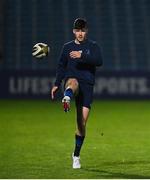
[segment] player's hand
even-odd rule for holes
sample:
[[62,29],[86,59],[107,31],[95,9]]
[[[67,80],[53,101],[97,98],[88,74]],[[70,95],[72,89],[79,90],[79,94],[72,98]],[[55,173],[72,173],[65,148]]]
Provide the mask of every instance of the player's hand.
[[71,51],[70,53],[70,57],[74,59],[77,58],[81,58],[81,52],[79,51]]
[[58,86],[53,86],[51,90],[51,97],[53,101],[56,91],[57,93],[58,87]]

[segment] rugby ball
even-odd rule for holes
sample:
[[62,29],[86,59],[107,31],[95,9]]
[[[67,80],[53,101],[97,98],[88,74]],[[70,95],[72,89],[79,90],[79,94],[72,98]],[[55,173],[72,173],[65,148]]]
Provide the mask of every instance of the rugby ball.
[[32,51],[32,56],[36,58],[40,58],[38,59],[48,56],[50,49],[48,45],[44,43],[38,43],[34,45]]

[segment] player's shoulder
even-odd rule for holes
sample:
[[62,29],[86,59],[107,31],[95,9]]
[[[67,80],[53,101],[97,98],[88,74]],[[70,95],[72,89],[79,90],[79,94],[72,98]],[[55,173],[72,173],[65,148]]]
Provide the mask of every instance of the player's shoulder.
[[74,44],[74,40],[67,42],[63,45],[66,47],[71,46]]
[[92,39],[88,40],[89,42],[89,46],[92,48],[94,48],[102,50],[102,45],[98,42],[97,44],[97,41],[91,40]]
[[89,39],[88,40],[89,45],[90,44],[97,45],[97,42],[93,40]]
[[92,39],[88,40],[90,48],[91,47],[96,48],[100,48],[101,50],[101,44],[97,43],[97,41],[91,40]]

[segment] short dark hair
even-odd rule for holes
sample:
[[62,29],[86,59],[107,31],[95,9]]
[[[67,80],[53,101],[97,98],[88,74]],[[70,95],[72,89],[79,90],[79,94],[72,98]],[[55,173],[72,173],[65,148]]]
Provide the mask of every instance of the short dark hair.
[[76,18],[78,19],[75,19],[73,26],[74,29],[87,29],[88,28],[87,21],[86,20],[81,18]]

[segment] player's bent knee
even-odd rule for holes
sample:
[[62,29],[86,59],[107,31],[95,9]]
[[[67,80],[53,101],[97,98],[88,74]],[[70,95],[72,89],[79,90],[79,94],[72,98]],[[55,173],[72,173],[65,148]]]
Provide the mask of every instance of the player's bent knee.
[[73,79],[72,82],[75,86],[78,86],[78,82],[77,79]]
[[75,96],[78,92],[78,88],[79,84],[77,80],[78,79],[72,78],[68,79],[68,81],[66,83],[65,87],[67,88],[71,88],[73,91],[74,94],[75,92]]
[[66,81],[66,86],[70,86],[70,85],[74,86],[78,86],[79,83],[78,83],[77,79],[73,78],[69,78],[67,82]]

